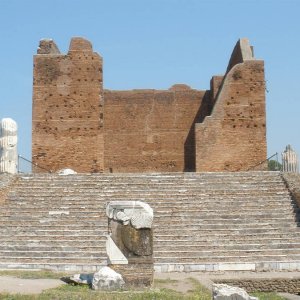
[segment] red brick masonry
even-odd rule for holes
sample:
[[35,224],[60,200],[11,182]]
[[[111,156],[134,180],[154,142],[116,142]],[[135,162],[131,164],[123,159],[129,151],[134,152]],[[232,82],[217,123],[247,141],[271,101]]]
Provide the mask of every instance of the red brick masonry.
[[[141,90],[119,91],[103,90],[102,59],[97,53],[93,52],[91,43],[82,38],[73,38],[67,55],[61,54],[52,40],[41,40],[38,52],[34,57],[33,111],[32,138],[32,148],[33,162],[54,172],[63,168],[71,168],[78,172],[157,172],[246,170],[266,158],[265,97],[264,66],[262,61],[254,59],[251,48],[247,39],[239,40],[232,54],[225,76],[214,76],[211,81],[211,89],[202,91],[193,89],[183,84],[176,84],[168,90]],[[45,172],[36,167],[35,172]]]

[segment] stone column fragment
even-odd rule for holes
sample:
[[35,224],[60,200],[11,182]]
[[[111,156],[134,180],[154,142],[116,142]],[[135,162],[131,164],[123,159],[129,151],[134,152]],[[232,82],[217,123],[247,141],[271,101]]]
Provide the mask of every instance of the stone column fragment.
[[123,276],[126,284],[136,286],[150,286],[153,280],[153,233],[152,229],[153,215],[153,210],[148,204],[140,201],[111,201],[106,208],[106,213],[109,220],[109,226],[110,234],[108,238],[106,246],[108,258],[108,265]]
[[18,160],[17,147],[17,123],[10,118],[3,118],[0,123],[0,173],[8,173],[13,174],[17,173],[17,164]]

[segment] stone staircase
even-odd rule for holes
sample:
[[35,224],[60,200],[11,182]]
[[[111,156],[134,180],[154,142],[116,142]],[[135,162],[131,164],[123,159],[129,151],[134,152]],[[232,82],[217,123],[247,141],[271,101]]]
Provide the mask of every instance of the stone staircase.
[[106,262],[105,240],[107,232],[106,203],[113,200],[140,200],[149,203],[154,209],[154,246],[155,268],[157,272],[245,270],[261,271],[266,270],[300,270],[300,232],[297,215],[298,209],[292,200],[279,172],[240,172],[238,173],[183,173],[145,174],[83,174],[64,176],[49,174],[21,175],[11,187],[5,203],[0,206],[0,268],[42,268],[73,271],[93,271]]

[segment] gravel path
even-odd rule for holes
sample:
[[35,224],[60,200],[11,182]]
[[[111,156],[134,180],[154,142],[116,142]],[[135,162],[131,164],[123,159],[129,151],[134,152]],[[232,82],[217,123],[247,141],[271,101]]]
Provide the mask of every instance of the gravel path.
[[60,280],[52,279],[22,279],[14,277],[8,276],[0,276],[0,292],[3,293],[7,292],[5,293],[18,294],[16,293],[25,294],[40,294],[43,290],[57,287],[61,285],[66,284]]

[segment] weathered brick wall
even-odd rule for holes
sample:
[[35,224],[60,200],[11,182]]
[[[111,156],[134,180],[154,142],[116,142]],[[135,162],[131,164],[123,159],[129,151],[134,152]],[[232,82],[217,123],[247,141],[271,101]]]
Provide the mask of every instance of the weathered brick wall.
[[128,264],[118,265],[114,265],[110,264],[109,267],[116,271],[116,272],[121,274],[124,280],[126,285],[131,286],[139,287],[151,286],[153,282],[154,272],[153,264],[153,260],[149,260],[145,259],[145,260],[136,261],[132,261]]
[[234,65],[226,75],[217,94],[217,99],[211,116],[205,118],[204,122],[196,124],[196,171],[234,171],[247,170],[258,163],[266,159],[266,130],[265,107],[265,94],[264,65],[263,61],[252,59]]
[[193,127],[195,120],[200,120],[209,113],[210,107],[210,99],[207,92],[189,89],[189,88],[176,87],[169,90],[162,91],[154,90],[112,91],[105,90],[104,95],[105,103],[104,112],[105,170],[109,171],[118,172],[178,171],[191,170],[195,170],[195,145]]
[[[102,59],[97,53],[93,52],[91,44],[82,38],[73,38],[67,55],[61,55],[53,41],[41,41],[38,53],[34,58],[33,110],[32,133],[32,146],[33,162],[44,168],[56,171],[63,168],[71,168],[79,172],[99,172],[103,170],[104,160],[103,132],[102,123],[103,115],[102,108],[103,104],[102,93]],[[36,173],[45,171],[35,167]]]
[[[252,50],[250,46],[245,47],[246,39],[240,40],[232,53],[226,76],[214,76],[211,81],[211,89],[207,91],[194,90],[183,84],[178,84],[167,90],[102,91],[102,59],[97,53],[93,52],[91,44],[82,38],[73,38],[67,55],[61,55],[53,40],[42,40],[38,52],[34,59],[33,114],[32,143],[33,162],[44,168],[54,171],[64,168],[71,168],[79,172],[125,172],[228,171],[246,170],[266,158],[265,101],[264,69],[263,62],[252,57]],[[45,170],[35,168],[36,173]]]

